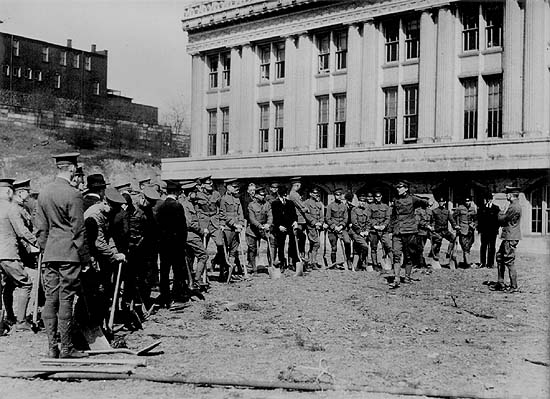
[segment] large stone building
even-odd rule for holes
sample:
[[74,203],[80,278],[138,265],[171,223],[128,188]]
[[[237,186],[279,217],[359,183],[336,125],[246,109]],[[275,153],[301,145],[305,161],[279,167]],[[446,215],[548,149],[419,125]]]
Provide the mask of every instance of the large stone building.
[[215,179],[234,177],[261,183],[297,175],[305,177],[307,185],[321,187],[328,196],[336,186],[358,191],[367,187],[382,187],[391,199],[393,182],[406,178],[415,193],[444,192],[454,202],[467,193],[477,199],[486,187],[498,196],[506,184],[517,184],[523,189],[524,234],[549,235],[550,101],[550,5],[546,0],[484,2],[437,0],[328,1],[302,0],[237,0],[201,2],[188,8],[183,17],[183,28],[188,34],[188,51],[192,56],[191,157],[162,160],[163,178],[184,179],[211,174]]

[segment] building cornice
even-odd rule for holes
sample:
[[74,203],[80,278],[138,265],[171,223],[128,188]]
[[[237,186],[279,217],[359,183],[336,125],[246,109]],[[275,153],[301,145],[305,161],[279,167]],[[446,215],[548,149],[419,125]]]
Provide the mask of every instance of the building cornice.
[[[245,42],[266,40],[275,37],[284,37],[302,32],[325,28],[329,26],[346,25],[363,22],[392,14],[423,10],[445,6],[458,0],[384,0],[374,2],[370,1],[360,2],[361,1],[334,3],[320,2],[317,7],[291,13],[247,21],[236,24],[229,24],[222,27],[215,27],[195,32],[189,31],[188,53],[195,54],[202,51],[207,51],[225,47],[231,47]],[[208,18],[207,14],[200,18]],[[265,18],[270,18],[267,24]]]

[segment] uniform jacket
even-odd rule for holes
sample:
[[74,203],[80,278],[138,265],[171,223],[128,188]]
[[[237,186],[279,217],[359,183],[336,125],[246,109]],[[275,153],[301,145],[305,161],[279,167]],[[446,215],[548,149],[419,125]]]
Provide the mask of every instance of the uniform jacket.
[[468,234],[470,230],[475,228],[476,220],[476,208],[472,205],[468,208],[464,205],[459,205],[454,213],[456,224],[459,230],[462,235]]
[[206,228],[213,231],[220,228],[219,215],[219,209],[221,198],[219,192],[214,190],[210,193],[202,192],[198,192],[196,196],[196,206],[200,226],[203,231]]
[[104,211],[104,206],[102,202],[93,205],[89,208],[88,208],[84,214],[87,238],[88,238],[88,245],[90,249],[90,254],[101,264],[115,264],[116,262],[115,255],[119,252],[112,237],[111,225],[112,221],[109,221],[108,216]]
[[[183,245],[187,240],[187,223],[183,206],[175,199],[171,197],[167,197],[161,205],[157,208],[156,218],[158,226],[159,236],[160,243],[163,247],[167,245]],[[174,250],[178,250],[179,248],[175,246]]]
[[349,218],[348,207],[345,201],[339,202],[334,201],[327,206],[326,213],[326,224],[328,224],[330,230],[334,231],[337,227],[341,226],[345,229],[347,226]]
[[219,219],[220,225],[230,229],[230,230],[234,230],[237,223],[244,227],[244,217],[242,207],[240,200],[232,195],[226,194],[220,199],[220,204]]
[[477,221],[478,225],[477,228],[480,234],[489,234],[495,236],[495,238],[498,233],[499,226],[498,216],[501,209],[495,204],[491,204],[490,208],[484,205],[485,206],[480,206],[477,211]]
[[39,195],[36,209],[35,226],[39,244],[43,251],[43,262],[89,262],[90,258],[87,242],[85,236],[86,232],[84,222],[83,199],[81,193],[64,178],[57,177],[54,181],[43,188]]
[[246,221],[248,222],[249,220],[248,209],[248,205],[254,201],[254,199],[247,190],[242,197],[241,200],[241,205],[243,210],[243,214]]
[[278,198],[271,203],[272,210],[274,230],[276,233],[280,233],[279,227],[282,226],[288,230],[292,229],[292,225],[297,219],[296,211],[295,206],[293,202],[289,200],[285,200]]
[[34,236],[25,225],[19,213],[18,206],[12,202],[5,200],[0,200],[0,260],[20,260],[19,245],[19,241],[23,241],[28,244],[36,246],[37,244],[36,239]]
[[448,231],[448,226],[450,222],[452,228],[456,230],[456,225],[455,221],[452,216],[450,209],[438,207],[432,210],[432,215],[434,226],[434,230],[437,232],[444,232]]
[[308,211],[307,207],[302,199],[301,195],[296,191],[291,190],[289,193],[288,198],[290,200],[294,203],[296,209],[297,219],[297,223],[305,225]]
[[418,226],[415,214],[415,209],[423,205],[428,206],[428,201],[412,195],[408,194],[403,197],[396,197],[393,204],[391,215],[391,223],[393,227],[393,234],[413,234],[418,232]]
[[203,235],[203,230],[200,228],[198,216],[197,212],[193,204],[186,198],[182,197],[180,200],[180,204],[181,204],[184,210],[187,227],[188,236],[194,234],[200,237]]
[[83,196],[83,210],[85,211],[93,205],[102,201],[102,200],[99,194],[95,193],[88,193]]
[[267,202],[261,203],[257,201],[252,201],[248,206],[249,222],[246,231],[246,235],[254,237],[259,238],[263,236],[261,226],[266,224],[273,225],[273,215],[271,207],[271,204]]
[[389,225],[391,217],[391,209],[388,204],[380,203],[373,203],[368,205],[368,213],[369,225],[370,231],[378,231],[373,227],[376,226],[385,225],[387,230]]
[[111,227],[111,233],[115,243],[118,250],[123,253],[127,253],[128,249],[129,229],[129,214],[132,210],[129,208],[125,209],[121,209],[114,215]]
[[[31,249],[29,244],[26,240],[22,239],[18,239],[19,253],[21,259],[26,266],[34,266],[37,258],[37,254],[31,253]],[[15,202],[16,208],[21,219],[24,225],[28,231],[32,233],[34,229],[33,224],[33,219],[28,209],[24,203],[19,203]]]
[[502,227],[501,238],[503,240],[521,240],[522,237],[520,225],[521,215],[521,207],[518,200],[516,199],[511,202],[506,211],[501,211],[498,216],[499,221]]
[[432,209],[419,207],[415,209],[415,214],[418,224],[418,235],[424,236],[428,236],[431,231],[428,226],[433,226]]
[[369,210],[367,206],[361,207],[363,206],[356,206],[352,208],[350,218],[353,231],[358,234],[369,231],[370,224],[369,221]]
[[324,208],[323,203],[312,198],[308,198],[304,203],[308,210],[306,221],[307,221],[308,225],[313,226],[317,223],[323,224],[324,220]]

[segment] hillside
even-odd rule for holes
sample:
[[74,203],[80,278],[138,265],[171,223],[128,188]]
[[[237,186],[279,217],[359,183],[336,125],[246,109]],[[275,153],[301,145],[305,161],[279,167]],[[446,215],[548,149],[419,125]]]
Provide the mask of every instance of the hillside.
[[116,149],[111,148],[109,141],[98,137],[96,132],[94,139],[94,145],[90,145],[88,141],[79,139],[80,132],[46,130],[31,126],[18,126],[10,122],[0,122],[0,176],[19,179],[30,178],[33,189],[38,189],[53,178],[55,174],[55,168],[52,158],[53,154],[72,151],[78,151],[82,154],[79,160],[83,165],[85,174],[98,173],[103,173],[109,182],[120,183],[127,181],[133,182],[148,177],[154,177],[160,174],[160,160],[150,155],[150,151],[145,148],[140,150],[136,149],[128,150],[124,148]]

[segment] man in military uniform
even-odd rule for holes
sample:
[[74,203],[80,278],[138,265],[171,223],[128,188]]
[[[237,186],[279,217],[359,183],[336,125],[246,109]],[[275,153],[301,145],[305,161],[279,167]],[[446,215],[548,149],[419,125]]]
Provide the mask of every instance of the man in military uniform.
[[294,203],[288,199],[287,188],[283,186],[278,188],[278,198],[274,200],[271,204],[273,216],[273,229],[275,237],[277,252],[277,262],[274,264],[284,270],[287,266],[285,254],[285,247],[286,237],[289,236],[288,251],[288,256],[293,267],[294,267],[298,260],[297,255],[297,250],[294,239],[293,232],[297,225],[297,217]]
[[186,247],[187,263],[191,268],[195,259],[197,260],[194,277],[196,289],[207,286],[201,278],[205,270],[208,257],[202,239],[204,233],[200,226],[197,212],[194,206],[197,194],[197,187],[196,182],[188,182],[181,185],[182,193],[179,200],[185,212],[185,218],[187,225],[187,236]]
[[498,281],[493,290],[502,291],[506,289],[504,282],[506,267],[509,273],[510,285],[507,291],[513,293],[518,292],[517,272],[515,266],[515,254],[517,246],[522,237],[521,230],[521,206],[519,202],[519,198],[520,188],[513,186],[506,186],[506,192],[509,205],[506,209],[500,212],[498,216],[498,220],[502,227],[501,238],[502,240],[496,256],[498,271]]
[[142,191],[145,187],[149,185],[151,181],[151,178],[145,178],[140,180],[139,179],[138,184],[139,190]]
[[453,251],[456,235],[449,230],[449,223],[453,230],[456,230],[456,224],[451,212],[448,208],[446,199],[442,196],[438,196],[438,207],[432,210],[432,215],[434,227],[434,231],[432,233],[432,244],[431,253],[435,262],[434,267],[438,269],[440,268],[439,255],[440,250],[443,239],[446,239],[449,243],[445,257],[449,259]]
[[434,229],[433,226],[433,220],[432,211],[430,208],[433,203],[430,199],[426,198],[422,198],[428,201],[428,204],[425,204],[415,209],[415,214],[417,219],[418,225],[418,240],[420,263],[420,267],[424,268],[428,267],[423,253],[428,239],[432,240],[431,239],[431,234]]
[[267,193],[266,200],[267,202],[271,203],[278,198],[279,198],[279,189],[280,185],[276,182],[272,182],[269,187],[269,192]]
[[79,191],[83,192],[86,190],[86,186],[84,182],[85,181],[85,177],[82,164],[79,164],[75,173],[75,177],[73,179],[72,183],[76,189],[77,188]]
[[297,239],[300,256],[301,259],[305,259],[306,221],[308,210],[305,204],[299,191],[300,191],[302,183],[300,177],[294,177],[290,179],[291,183],[291,188],[288,197],[294,204],[296,209],[297,219],[297,226],[294,233]]
[[[228,257],[227,262],[230,262],[232,258],[239,274],[243,272],[239,257],[240,232],[244,230],[244,217],[241,204],[239,198],[239,187],[236,179],[228,179],[223,182],[226,184],[226,192],[220,201],[219,221],[224,237]],[[225,276],[225,270],[220,272],[222,282]]]
[[87,176],[87,189],[84,194],[84,212],[91,206],[102,201],[104,197],[105,189],[107,184],[102,174],[97,173]]
[[220,228],[219,213],[219,209],[221,198],[220,193],[214,189],[213,182],[210,176],[203,179],[202,190],[197,192],[195,205],[199,221],[199,225],[203,231],[207,249],[210,238],[213,238],[217,251],[215,256],[212,261],[212,265],[218,264],[222,268],[227,267],[224,251],[224,242]]
[[334,192],[334,196],[335,200],[327,206],[325,220],[328,227],[328,237],[331,248],[331,263],[336,264],[337,244],[338,239],[343,240],[345,251],[345,256],[348,261],[350,260],[351,252],[351,241],[347,230],[349,218],[348,207],[344,197],[344,193],[342,189],[336,189]]
[[373,269],[367,263],[368,250],[369,246],[367,240],[369,232],[369,215],[370,211],[367,207],[367,197],[366,193],[360,193],[358,196],[358,204],[351,209],[350,216],[351,226],[349,232],[350,235],[353,240],[353,244],[355,248],[355,251],[359,256],[358,268],[366,267],[367,271],[372,271]]
[[405,276],[403,282],[408,283],[412,282],[411,276],[412,268],[420,265],[420,253],[417,241],[418,225],[415,215],[415,209],[421,206],[428,206],[428,201],[410,194],[408,184],[404,182],[398,182],[396,185],[397,195],[393,204],[391,225],[393,226],[392,247],[394,271],[394,277],[393,284],[389,285],[392,290],[400,287],[400,281],[401,261],[402,255],[405,262]]
[[[48,337],[49,357],[81,357],[87,355],[72,348],[71,329],[73,321],[73,306],[74,298],[79,289],[79,277],[82,266],[90,264],[90,257],[85,235],[85,231],[82,194],[70,184],[76,170],[78,153],[68,153],[55,156],[58,171],[56,179],[51,183],[45,186],[40,193],[36,210],[35,223],[39,245],[43,252],[43,269],[42,276],[46,298],[45,304],[42,315]],[[61,344],[61,354],[57,345],[57,330],[60,334]]]
[[242,206],[245,219],[248,224],[249,219],[248,214],[248,205],[252,202],[254,201],[256,190],[257,189],[255,183],[252,182],[248,184],[247,189],[242,198]]
[[324,219],[324,207],[320,199],[320,192],[318,188],[313,188],[309,194],[309,198],[304,202],[308,210],[306,219],[307,225],[306,223],[307,234],[309,242],[309,252],[308,256],[310,265],[316,269],[322,266],[317,262],[318,256],[318,252],[320,248],[320,233],[323,229]]
[[386,204],[382,202],[382,193],[378,189],[374,194],[374,202],[368,205],[369,235],[369,241],[371,249],[371,258],[373,267],[380,267],[377,256],[377,251],[378,243],[381,243],[384,256],[388,259],[392,260],[392,254],[391,241],[389,233],[389,226],[391,215],[391,208]]
[[463,252],[463,258],[465,267],[471,267],[470,251],[473,244],[476,225],[476,220],[477,214],[475,206],[473,204],[470,196],[466,196],[462,204],[459,205],[455,211],[454,215],[457,228],[457,232],[459,235],[459,242]]
[[499,226],[498,216],[500,212],[500,208],[495,204],[493,202],[493,194],[489,192],[484,194],[484,204],[478,208],[478,221],[477,228],[480,235],[480,239],[481,243],[480,248],[480,267],[494,268],[496,244],[496,239],[498,234]]
[[275,241],[270,231],[273,224],[273,216],[270,203],[265,200],[266,194],[265,189],[261,188],[256,191],[254,200],[248,206],[249,221],[246,230],[247,252],[247,261],[252,273],[257,273],[256,259],[258,250],[258,244],[262,239],[270,242],[267,250],[274,256],[275,252]]

